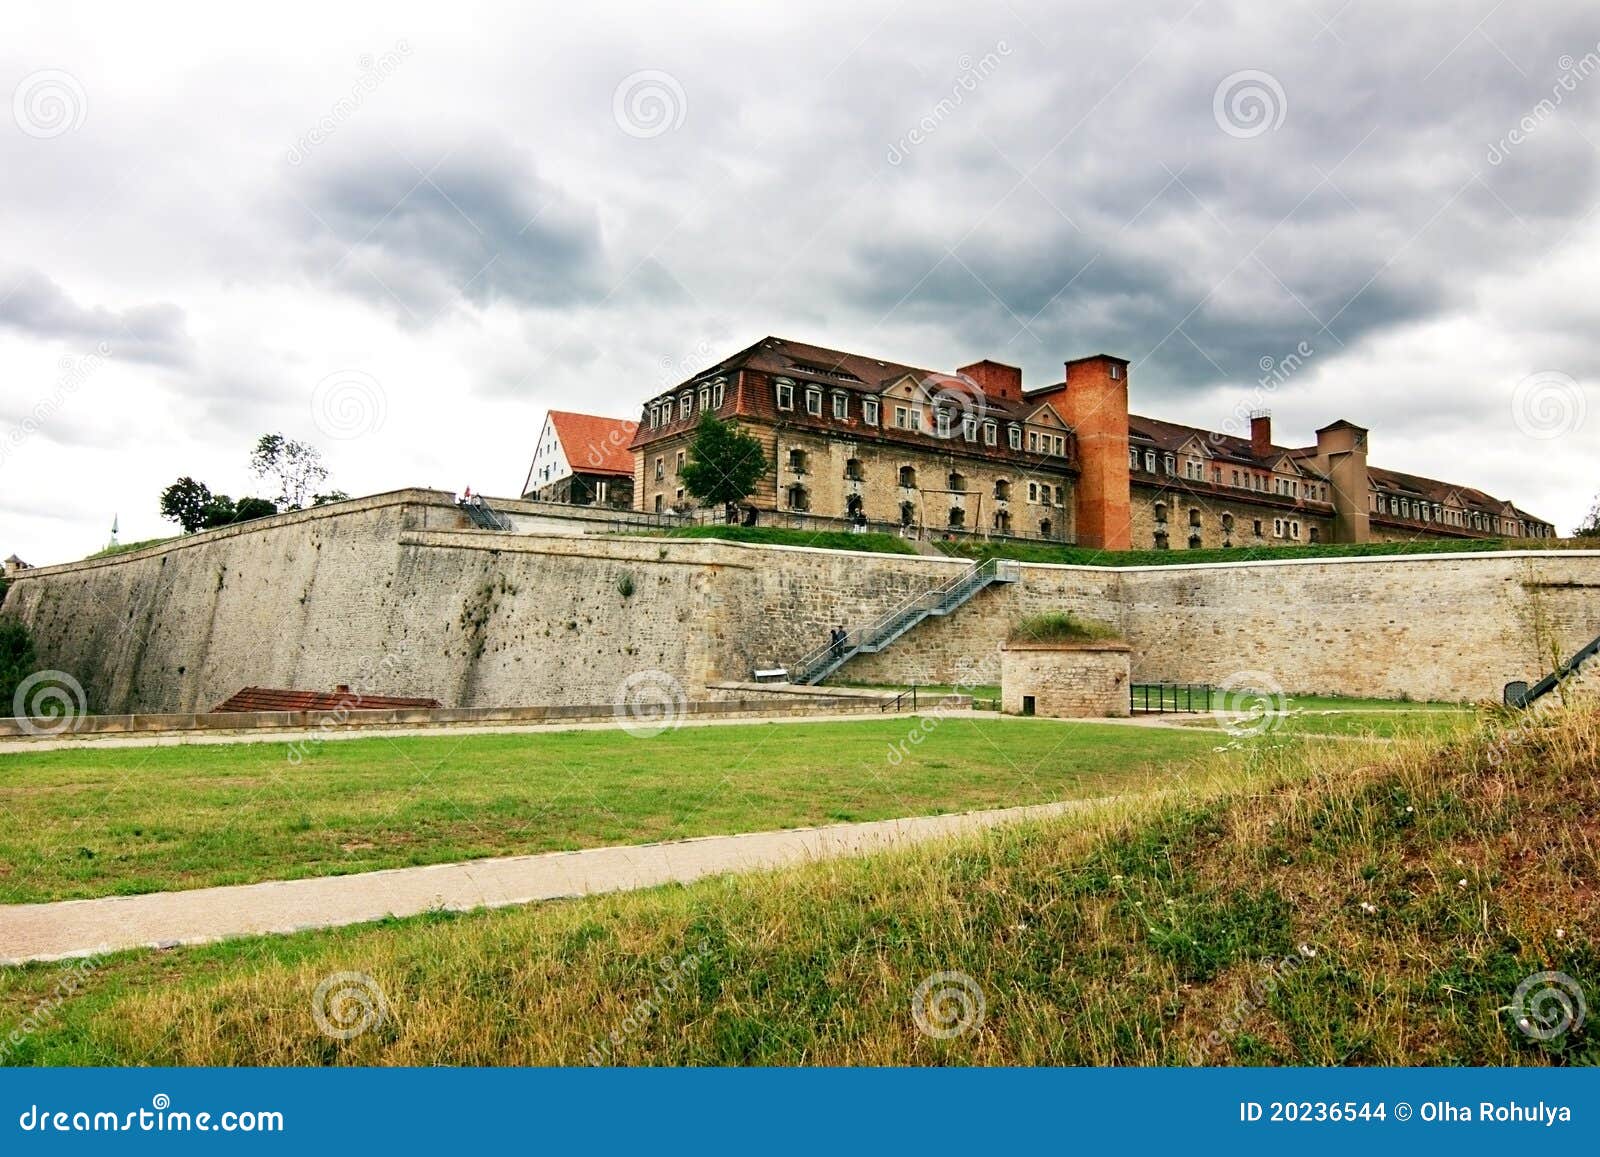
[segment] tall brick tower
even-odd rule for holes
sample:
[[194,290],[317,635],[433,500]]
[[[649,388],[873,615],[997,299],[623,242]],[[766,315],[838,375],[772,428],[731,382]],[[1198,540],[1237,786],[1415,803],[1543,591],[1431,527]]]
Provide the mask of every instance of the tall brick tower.
[[1036,400],[1051,401],[1075,431],[1081,472],[1076,491],[1076,528],[1078,544],[1104,550],[1126,550],[1132,547],[1127,360],[1102,354],[1065,362],[1065,390]]
[[1316,462],[1328,475],[1332,484],[1332,497],[1335,510],[1334,541],[1340,543],[1363,543],[1370,540],[1369,510],[1368,431],[1345,420],[1340,420],[1317,431]]

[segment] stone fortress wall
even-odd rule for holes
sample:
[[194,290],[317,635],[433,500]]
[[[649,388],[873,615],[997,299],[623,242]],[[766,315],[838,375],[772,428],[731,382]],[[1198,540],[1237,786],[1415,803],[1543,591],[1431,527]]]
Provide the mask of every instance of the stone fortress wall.
[[[581,533],[508,502],[516,528],[505,534],[474,529],[446,492],[408,489],[203,533],[115,557],[29,571],[13,582],[3,610],[30,625],[43,667],[69,672],[83,684],[92,711],[202,712],[246,685],[325,689],[341,684],[376,694],[429,696],[451,707],[611,703],[626,686],[705,699],[710,682],[748,679],[753,668],[790,663],[823,642],[834,624],[859,625],[962,569],[960,560]],[[1568,655],[1600,632],[1600,552],[1526,552],[1115,569],[1022,565],[1022,582],[988,588],[950,616],[927,620],[883,653],[855,659],[841,675],[850,682],[997,682],[1000,645],[1015,620],[1043,610],[1069,610],[1119,625],[1130,643],[1135,681],[1219,682],[1242,671],[1260,672],[1290,691],[1454,699],[1497,698],[1505,681],[1537,677],[1554,645]]]

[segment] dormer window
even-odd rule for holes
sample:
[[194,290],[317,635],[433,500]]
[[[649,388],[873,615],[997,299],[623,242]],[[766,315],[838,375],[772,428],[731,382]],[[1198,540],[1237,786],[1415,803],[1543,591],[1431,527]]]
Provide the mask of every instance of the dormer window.
[[879,401],[875,398],[864,398],[862,402],[862,420],[865,425],[877,426],[879,422]]
[[703,412],[710,408],[711,398],[711,389],[708,383],[701,386],[699,390],[699,402],[700,410]]
[[712,404],[715,408],[720,409],[724,403],[725,395],[725,381],[722,379],[718,379],[712,383]]
[[936,433],[939,438],[949,438],[951,430],[950,414],[946,409],[940,408],[936,412]]
[[978,427],[976,418],[968,416],[963,418],[962,424],[963,438],[969,442],[976,441]]
[[812,388],[806,388],[806,410],[809,415],[820,417],[822,414],[822,393],[820,389]]
[[984,425],[984,441],[987,446],[995,446],[997,443],[997,438],[998,428],[996,423],[992,421],[987,421]]
[[680,395],[679,404],[679,418],[686,419],[691,416],[693,409],[693,394],[690,392],[686,392]]
[[776,384],[776,400],[777,408],[781,411],[792,411],[794,407],[794,383],[780,378]]
[[1176,474],[1176,459],[1174,455],[1169,453],[1164,455],[1163,463],[1166,474],[1170,476]]
[[1015,424],[1008,425],[1008,443],[1010,448],[1015,451],[1020,451],[1022,444],[1022,432],[1021,427]]
[[1156,473],[1156,453],[1152,450],[1146,450],[1144,453],[1144,464],[1146,472],[1152,474]]
[[1129,453],[1129,467],[1131,471],[1138,471],[1140,466],[1140,454],[1137,448],[1130,448]]
[[835,392],[832,396],[832,417],[837,420],[846,420],[848,416],[848,396],[842,392]]

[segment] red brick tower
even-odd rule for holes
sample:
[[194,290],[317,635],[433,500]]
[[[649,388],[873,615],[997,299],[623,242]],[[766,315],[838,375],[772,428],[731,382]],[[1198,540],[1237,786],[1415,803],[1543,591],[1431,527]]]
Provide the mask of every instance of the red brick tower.
[[1104,354],[1077,359],[1065,363],[1065,392],[1046,399],[1053,402],[1064,419],[1075,428],[1080,470],[1076,493],[1076,535],[1078,544],[1104,550],[1131,550],[1131,495],[1129,461],[1128,361]]

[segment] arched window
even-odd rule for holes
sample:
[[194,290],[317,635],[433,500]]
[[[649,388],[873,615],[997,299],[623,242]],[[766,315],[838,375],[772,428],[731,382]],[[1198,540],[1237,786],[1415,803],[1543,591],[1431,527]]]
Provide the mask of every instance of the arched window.
[[803,485],[795,484],[786,489],[787,509],[800,512],[809,511],[810,507],[810,498],[809,493]]
[[915,522],[915,504],[909,501],[905,501],[900,504],[900,524],[903,526],[912,526]]
[[1234,516],[1230,513],[1224,513],[1221,519],[1221,523],[1222,527],[1225,532],[1231,532],[1234,527]]
[[948,476],[948,489],[953,492],[965,492],[966,488],[966,484],[964,476],[958,472],[952,471]]
[[847,499],[846,508],[847,516],[853,518],[862,513],[863,507],[863,499],[858,495],[852,495]]
[[791,448],[788,455],[788,465],[791,472],[799,474],[807,472],[808,456],[805,450],[798,448]]
[[916,472],[914,468],[910,466],[903,466],[899,468],[899,486],[906,488],[915,488],[917,484]]
[[1165,523],[1167,520],[1167,507],[1165,503],[1161,502],[1157,502],[1154,506],[1154,518],[1157,523]]
[[1045,517],[1039,524],[1041,537],[1048,538],[1052,537],[1053,524],[1051,519]]
[[1000,479],[995,482],[994,496],[996,500],[1003,501],[1009,501],[1011,485],[1007,479]]
[[996,532],[1003,533],[1009,533],[1011,528],[1011,516],[1008,511],[1000,510],[995,512],[993,519],[993,528]]
[[859,482],[863,480],[862,466],[860,460],[856,458],[851,458],[846,461],[844,476],[846,480]]
[[1189,512],[1189,526],[1192,528],[1197,528],[1201,526],[1201,511],[1197,508],[1191,508]]
[[963,527],[965,524],[965,512],[960,506],[953,506],[949,509],[948,516],[948,525],[953,528]]

